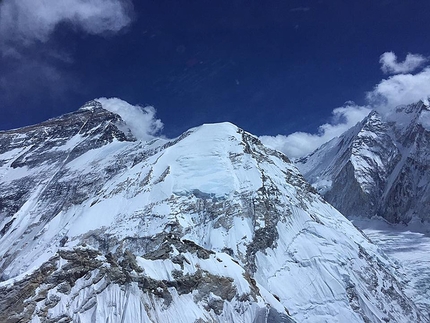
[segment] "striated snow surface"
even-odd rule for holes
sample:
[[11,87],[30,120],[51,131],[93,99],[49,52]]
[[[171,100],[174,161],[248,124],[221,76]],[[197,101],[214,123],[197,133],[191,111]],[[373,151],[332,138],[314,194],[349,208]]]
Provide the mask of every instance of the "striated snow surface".
[[400,281],[401,274],[386,256],[310,186],[285,156],[262,145],[257,138],[229,123],[210,124],[195,128],[172,140],[156,138],[149,141],[137,140],[119,115],[105,110],[100,102],[92,101],[76,112],[30,127],[0,133],[0,321],[63,322],[385,322],[429,322],[404,292],[407,286]]
[[421,223],[411,223],[407,226],[400,224],[391,224],[379,219],[370,219],[356,218],[351,221],[359,228],[375,243],[380,246],[387,255],[394,259],[404,272],[402,275],[407,287],[405,291],[408,296],[415,301],[416,305],[429,317],[430,311],[430,230],[425,228]]

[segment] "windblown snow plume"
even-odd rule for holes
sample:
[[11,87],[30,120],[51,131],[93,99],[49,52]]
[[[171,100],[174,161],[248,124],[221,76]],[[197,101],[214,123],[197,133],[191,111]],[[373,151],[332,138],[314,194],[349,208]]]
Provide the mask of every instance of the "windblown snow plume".
[[132,105],[125,101],[117,98],[100,98],[95,100],[102,104],[103,108],[111,112],[118,114],[127,125],[135,137],[140,140],[150,140],[162,130],[163,124],[160,119],[155,119],[156,112],[155,108],[151,106],[143,107],[136,105]]

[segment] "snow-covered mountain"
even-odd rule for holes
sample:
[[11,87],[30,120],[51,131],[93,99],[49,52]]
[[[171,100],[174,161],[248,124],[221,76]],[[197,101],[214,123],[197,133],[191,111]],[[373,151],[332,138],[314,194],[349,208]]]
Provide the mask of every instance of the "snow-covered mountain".
[[296,164],[307,179],[325,198],[329,202],[347,216],[362,216],[367,217],[380,216],[393,223],[407,223],[414,219],[430,221],[430,109],[428,103],[420,102],[415,104],[399,107],[383,115],[374,111],[366,118],[341,136],[330,141],[308,156],[298,160]]
[[229,123],[206,125],[192,129],[173,140],[157,138],[150,141],[138,141],[120,116],[104,109],[100,102],[92,101],[76,112],[33,126],[0,133],[0,322],[321,322],[429,322],[406,296],[393,264],[345,218],[317,194],[285,156],[262,145],[257,138]]

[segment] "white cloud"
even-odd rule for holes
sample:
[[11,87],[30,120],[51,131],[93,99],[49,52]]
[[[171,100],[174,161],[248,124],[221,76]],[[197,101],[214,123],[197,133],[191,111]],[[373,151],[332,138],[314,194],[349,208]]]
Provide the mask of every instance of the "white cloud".
[[163,124],[160,119],[155,118],[156,111],[154,107],[151,106],[143,107],[136,105],[132,105],[125,101],[117,98],[100,98],[95,100],[102,104],[103,108],[111,112],[118,114],[127,125],[135,137],[140,140],[150,140],[162,130]]
[[389,74],[395,74],[408,73],[412,72],[424,64],[428,60],[424,56],[417,54],[413,54],[409,53],[403,62],[397,62],[397,56],[392,52],[384,52],[380,57],[380,63],[382,64],[381,69],[384,73]]
[[0,37],[3,47],[6,45],[29,45],[37,41],[46,42],[51,34],[60,23],[69,23],[74,27],[90,34],[99,34],[109,32],[117,32],[131,23],[131,4],[129,1],[113,0],[4,0],[0,2]]
[[367,93],[367,98],[370,104],[376,109],[383,112],[400,105],[405,105],[425,99],[430,95],[430,67],[427,67],[419,73],[413,74],[403,74],[395,75],[383,80],[374,87],[373,91]]
[[362,120],[371,111],[369,107],[356,105],[352,102],[348,102],[342,107],[337,108],[332,111],[332,118],[331,123],[327,123],[320,126],[317,134],[313,134],[302,132],[296,132],[287,136],[283,135],[278,135],[274,137],[270,136],[261,136],[260,140],[266,145],[282,152],[291,158],[298,158],[310,153],[323,144],[333,138],[338,136]]
[[[321,125],[318,129],[318,133],[314,134],[302,132],[297,132],[289,135],[265,136],[260,137],[263,143],[286,154],[289,158],[297,158],[307,155],[326,142],[340,135],[361,120],[373,109],[383,114],[400,105],[405,105],[417,102],[420,100],[427,100],[430,96],[430,66],[415,74],[400,74],[394,75],[382,80],[376,85],[372,91],[366,93],[366,98],[368,102],[368,106],[358,106],[348,102],[346,106],[332,110],[333,117],[331,122]],[[382,69],[388,71],[399,73],[414,70],[423,64],[427,59],[420,55],[416,54],[408,54],[404,62],[398,64],[395,54],[390,52],[382,54],[380,62],[383,64]]]

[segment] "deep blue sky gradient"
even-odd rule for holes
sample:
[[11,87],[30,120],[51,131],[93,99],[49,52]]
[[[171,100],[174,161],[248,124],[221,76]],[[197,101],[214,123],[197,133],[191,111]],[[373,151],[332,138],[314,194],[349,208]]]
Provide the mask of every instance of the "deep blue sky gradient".
[[[134,22],[125,30],[116,35],[93,36],[85,34],[65,24],[58,27],[49,42],[28,50],[25,62],[0,57],[0,69],[9,85],[7,90],[0,94],[1,117],[0,131],[34,123],[75,110],[88,100],[99,97],[118,97],[132,104],[153,105],[157,110],[157,115],[165,124],[164,134],[173,137],[194,126],[209,122],[229,121],[257,135],[288,134],[299,130],[313,132],[330,117],[331,111],[350,99],[361,105],[365,102],[365,91],[370,91],[384,76],[380,69],[379,58],[382,53],[393,50],[402,61],[408,52],[430,56],[430,0],[382,0],[260,1],[159,0],[155,1],[134,1]],[[37,68],[29,68],[19,75],[12,73],[22,64],[32,65],[43,61],[58,73],[56,82],[50,83],[38,78]],[[66,57],[60,59],[53,58],[49,54],[52,50],[60,52]]]

